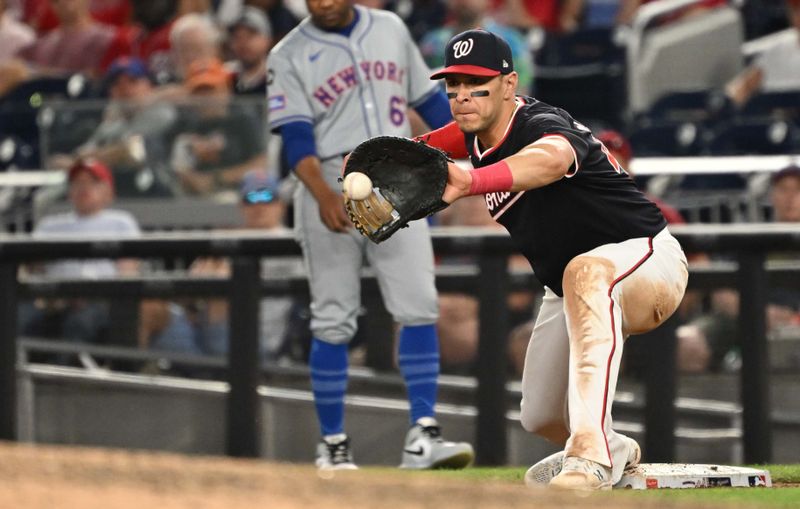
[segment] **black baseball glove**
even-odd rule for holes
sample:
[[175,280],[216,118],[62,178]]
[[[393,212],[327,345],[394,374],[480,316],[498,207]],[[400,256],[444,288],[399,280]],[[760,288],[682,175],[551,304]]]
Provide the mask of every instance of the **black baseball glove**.
[[344,191],[346,208],[352,222],[359,231],[375,243],[385,240],[410,221],[424,218],[448,206],[442,199],[448,175],[447,165],[449,160],[445,153],[422,142],[400,137],[380,136],[363,142],[354,149],[345,165],[343,177],[354,172],[365,173],[372,180],[372,191],[368,197],[362,200],[350,199]]

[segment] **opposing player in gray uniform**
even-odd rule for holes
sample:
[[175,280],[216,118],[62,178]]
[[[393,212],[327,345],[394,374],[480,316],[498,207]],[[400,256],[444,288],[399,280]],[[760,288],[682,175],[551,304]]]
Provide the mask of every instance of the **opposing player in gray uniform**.
[[470,444],[444,441],[434,413],[439,371],[438,340],[435,327],[438,314],[432,248],[426,221],[417,221],[382,244],[372,244],[354,230],[344,210],[339,178],[344,155],[364,140],[379,135],[410,136],[407,108],[414,108],[431,127],[439,127],[451,120],[448,102],[442,91],[428,80],[429,71],[402,21],[393,13],[351,5],[350,0],[306,0],[310,14],[272,50],[268,58],[268,104],[270,128],[281,134],[289,163],[302,183],[295,194],[295,226],[310,276],[312,346],[309,361],[313,391],[322,437],[317,449],[317,467],[324,469],[355,469],[344,425],[344,396],[347,388],[348,344],[355,334],[360,306],[360,274],[365,259],[377,275],[384,303],[396,322],[401,323],[398,362],[406,384],[410,408],[410,428],[405,439],[401,468],[465,467],[474,457]]

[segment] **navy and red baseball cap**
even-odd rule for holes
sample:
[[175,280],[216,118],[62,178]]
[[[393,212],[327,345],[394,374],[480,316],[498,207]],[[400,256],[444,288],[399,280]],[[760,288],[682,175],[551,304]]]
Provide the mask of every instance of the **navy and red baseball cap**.
[[432,75],[429,79],[436,80],[441,79],[450,74],[462,74],[491,77],[513,72],[513,61],[510,47],[506,41],[495,34],[482,29],[475,29],[462,32],[451,38],[446,47],[445,54],[445,67]]

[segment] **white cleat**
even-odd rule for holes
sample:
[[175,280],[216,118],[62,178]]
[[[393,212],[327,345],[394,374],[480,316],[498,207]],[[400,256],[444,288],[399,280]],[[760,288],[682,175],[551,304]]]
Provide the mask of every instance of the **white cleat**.
[[561,490],[584,491],[610,490],[612,486],[611,477],[611,469],[593,461],[577,457],[565,457],[561,472],[552,479],[548,485],[549,487]]
[[564,459],[564,451],[559,451],[541,460],[528,469],[524,477],[525,483],[528,487],[544,487],[557,475],[561,472]]
[[641,449],[638,443],[633,439],[624,435],[620,435],[624,441],[628,442],[629,446],[629,450],[628,457],[626,462],[625,469],[633,468],[639,464],[641,460]]
[[474,458],[474,451],[470,444],[463,442],[453,442],[445,441],[441,436],[441,428],[433,417],[425,417],[419,419],[415,425],[411,427],[406,436],[400,468],[409,469],[461,469],[470,465]]
[[354,470],[359,469],[353,461],[349,445],[349,438],[344,434],[325,436],[317,445],[316,458],[315,462],[318,469],[323,470]]
[[[547,457],[530,467],[525,475],[525,482],[528,487],[542,487],[548,485],[553,478],[560,474],[564,463],[564,451],[559,451]],[[637,442],[633,439],[624,435],[620,435],[623,440],[628,443],[629,451],[626,463],[625,470],[637,466],[641,460],[641,449]]]

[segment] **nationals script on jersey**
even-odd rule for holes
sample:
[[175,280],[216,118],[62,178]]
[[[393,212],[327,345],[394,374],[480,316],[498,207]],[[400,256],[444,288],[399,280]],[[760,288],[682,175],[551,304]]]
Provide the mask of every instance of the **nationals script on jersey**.
[[268,58],[268,111],[270,128],[274,131],[286,123],[300,121],[313,123],[318,156],[323,160],[349,151],[366,139],[378,135],[410,136],[410,130],[406,110],[423,102],[437,90],[437,84],[428,79],[429,71],[402,21],[393,13],[356,6],[358,20],[351,34],[347,36],[321,30],[312,24],[310,18],[306,18],[273,49]]

